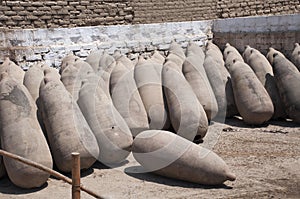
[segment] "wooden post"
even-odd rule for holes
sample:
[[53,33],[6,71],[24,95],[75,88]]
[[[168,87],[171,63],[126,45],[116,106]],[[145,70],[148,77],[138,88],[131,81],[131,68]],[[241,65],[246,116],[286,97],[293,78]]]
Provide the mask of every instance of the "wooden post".
[[72,153],[72,199],[80,199],[80,154],[78,153]]
[[[72,185],[72,179],[69,178],[63,175],[58,172],[51,169],[43,165],[30,160],[17,155],[6,151],[1,149],[0,150],[0,155],[10,158],[23,163],[25,164],[41,170],[45,172],[50,174],[50,175],[54,176],[59,179],[71,185]],[[104,198],[90,190],[86,188],[82,185],[80,185],[81,190],[96,198],[103,199],[105,199]]]

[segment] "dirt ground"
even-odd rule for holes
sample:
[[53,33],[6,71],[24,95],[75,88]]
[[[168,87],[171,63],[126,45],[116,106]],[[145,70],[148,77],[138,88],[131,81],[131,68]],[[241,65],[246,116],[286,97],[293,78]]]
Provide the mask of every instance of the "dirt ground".
[[[129,156],[128,163],[119,168],[111,169],[97,162],[93,168],[82,173],[82,182],[86,187],[107,198],[199,198],[300,198],[300,126],[288,121],[277,121],[272,122],[268,125],[261,127],[248,126],[238,119],[229,119],[225,124],[215,123],[211,125],[203,146],[210,148],[224,159],[232,171],[236,174],[237,178],[235,182],[225,182],[223,186],[215,187],[205,186],[174,180],[148,173],[132,173],[131,171],[137,163]],[[47,198],[71,198],[71,186],[54,178],[50,178],[45,186],[39,189],[31,190],[24,190],[16,187],[6,178],[0,180],[0,198],[6,199],[9,198],[30,198],[34,199]],[[82,198],[93,198],[82,192]]]

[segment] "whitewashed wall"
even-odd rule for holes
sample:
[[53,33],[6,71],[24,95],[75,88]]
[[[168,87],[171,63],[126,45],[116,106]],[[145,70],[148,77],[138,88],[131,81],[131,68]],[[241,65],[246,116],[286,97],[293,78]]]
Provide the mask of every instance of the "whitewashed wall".
[[89,54],[91,50],[98,49],[102,49],[108,51],[111,55],[117,48],[124,54],[134,57],[141,53],[156,50],[167,51],[172,40],[179,42],[184,48],[190,40],[198,42],[201,46],[214,32],[214,40],[221,48],[226,42],[230,42],[242,51],[245,45],[249,44],[265,52],[271,45],[276,48],[285,52],[291,52],[294,42],[300,42],[300,14],[291,14],[293,15],[269,16],[261,16],[212,20],[204,21],[182,22],[151,24],[127,25],[85,27],[71,28],[37,29],[19,29],[0,31],[0,63],[7,55],[22,67],[27,68],[34,63],[38,61],[44,61],[48,64],[55,67],[59,67],[62,59],[65,55],[71,52],[84,59]]
[[200,46],[206,41],[211,29],[212,21],[195,21],[193,22],[183,22],[155,24],[129,25],[106,26],[67,28],[45,29],[21,29],[12,30],[0,33],[0,59],[4,59],[5,56],[9,56],[21,66],[25,68],[37,61],[43,61],[52,66],[59,67],[61,60],[66,54],[72,52],[80,57],[85,58],[91,50],[98,49],[106,50],[112,54],[117,48],[124,54],[133,54],[151,51],[155,49],[164,51],[168,49],[172,40],[179,42],[184,48],[190,40],[198,42]]

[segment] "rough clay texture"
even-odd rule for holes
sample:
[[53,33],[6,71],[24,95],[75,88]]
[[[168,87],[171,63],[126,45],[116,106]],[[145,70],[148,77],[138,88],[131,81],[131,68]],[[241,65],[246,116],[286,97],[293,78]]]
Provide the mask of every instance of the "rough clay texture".
[[53,1],[45,0],[41,1],[33,0],[18,1],[12,0],[11,1],[5,0],[0,2],[0,27],[9,28],[46,28],[69,27],[105,25],[127,24],[132,22],[133,16],[133,11],[129,1],[123,0],[106,0],[102,1],[96,0],[84,0],[76,1],[70,0],[60,1]]
[[177,41],[184,49],[190,41],[195,41],[198,45],[202,45],[212,36],[214,41],[222,50],[227,42],[234,46],[242,53],[245,45],[249,45],[259,50],[265,55],[270,46],[284,53],[288,59],[294,48],[294,43],[300,41],[300,14],[295,14],[291,15],[270,16],[262,16],[213,20],[185,22],[176,22],[152,24],[126,25],[97,26],[66,28],[40,29],[13,29],[0,32],[0,64],[7,55],[19,65],[23,68],[27,68],[31,65],[38,61],[45,61],[49,66],[59,67],[61,63],[62,58],[71,52],[83,59],[94,49],[106,50],[110,55],[116,50],[120,50],[122,54],[129,55],[129,58],[133,59],[138,57],[140,53],[149,53],[154,50],[167,51],[172,40]]
[[178,0],[167,0],[163,1],[155,0],[151,1],[145,0],[131,0],[134,13],[133,23],[154,23],[176,21],[184,21],[203,20],[221,18],[227,18],[251,16],[262,15],[278,15],[299,13],[300,9],[299,1],[295,0],[290,1],[284,0],[285,1],[279,0],[255,0],[246,1],[240,0],[184,0],[186,1]]
[[9,28],[47,28],[88,26],[125,24],[154,23],[203,20],[221,18],[226,18],[263,15],[273,15],[292,14],[299,13],[300,9],[300,5],[298,0],[252,0],[248,1],[238,0],[167,0],[163,1],[159,0],[107,0],[103,1],[97,0],[85,0],[75,1],[71,0],[61,1],[52,1],[46,0],[42,1],[32,0],[19,1],[11,0],[0,1],[0,27]]
[[266,55],[270,46],[280,51],[289,59],[294,48],[294,44],[300,41],[300,14],[292,14],[294,15],[276,16],[263,16],[240,18],[234,18],[222,20],[220,19],[214,21],[212,30],[214,34],[213,37],[214,42],[222,49],[224,49],[226,43],[230,43],[230,44],[238,49],[241,54],[244,50],[246,45],[250,45],[250,46],[259,50],[265,55]]
[[[265,53],[270,45],[286,54],[290,54],[294,43],[300,40],[299,22],[300,5],[298,0],[287,1],[277,0],[252,0],[247,2],[240,0],[184,0],[167,0],[163,1],[157,0],[111,0],[101,1],[97,0],[63,1],[39,1],[35,0],[17,1],[2,0],[0,4],[0,64],[6,55],[23,68],[27,68],[35,62],[44,61],[50,66],[59,67],[62,57],[71,52],[84,59],[92,49],[107,49],[111,55],[117,48],[124,54],[133,54],[130,58],[138,57],[138,53],[156,50],[166,51],[172,39],[176,40],[185,48],[189,40],[198,41],[200,45],[211,36],[211,29],[213,29],[215,42],[221,47],[228,41],[242,51],[245,44],[251,45]],[[221,30],[217,28],[219,24],[224,24]],[[230,31],[224,31],[224,27],[230,28]],[[48,29],[36,29],[38,28],[50,28]],[[247,17],[241,19],[236,17]],[[216,19],[226,19],[221,21]]]
[[106,50],[109,54],[113,54],[116,49],[120,50],[122,54],[131,54],[130,58],[138,57],[139,53],[144,52],[150,52],[156,49],[162,51],[168,50],[172,40],[175,40],[183,47],[187,46],[189,40],[195,41],[199,45],[203,45],[206,40],[211,28],[212,21],[196,21],[192,22],[187,22],[155,24],[127,25],[99,26],[80,27],[70,28],[38,29],[17,29],[0,32],[0,63],[7,55],[22,67],[25,68],[37,61],[45,61],[48,65],[57,67],[60,66],[62,58],[71,52],[82,58],[86,58],[92,50],[98,49],[101,50]]
[[264,15],[275,15],[292,14],[299,13],[300,9],[300,5],[298,0],[251,0],[247,1],[241,0],[221,0],[217,1],[217,8],[218,18],[229,18],[249,16]]

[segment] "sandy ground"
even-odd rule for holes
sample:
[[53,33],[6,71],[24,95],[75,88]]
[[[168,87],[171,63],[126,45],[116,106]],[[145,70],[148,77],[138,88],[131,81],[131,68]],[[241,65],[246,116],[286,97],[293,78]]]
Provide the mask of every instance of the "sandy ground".
[[[237,177],[236,181],[232,182],[225,182],[223,186],[215,187],[205,186],[174,180],[148,173],[133,173],[129,172],[136,163],[130,156],[129,162],[121,167],[113,169],[108,168],[100,163],[96,163],[93,168],[82,173],[82,182],[86,187],[103,196],[109,198],[201,198],[300,198],[300,126],[290,122],[272,122],[268,125],[261,127],[248,126],[238,119],[229,119],[225,124],[215,123],[210,126],[209,133],[202,145],[212,149],[223,158]],[[37,199],[44,198],[71,198],[71,187],[67,184],[54,178],[50,178],[45,186],[39,189],[31,190],[24,190],[16,187],[6,178],[0,180],[0,198],[18,198],[16,199],[27,198]],[[93,198],[85,193],[82,193],[82,198]]]

